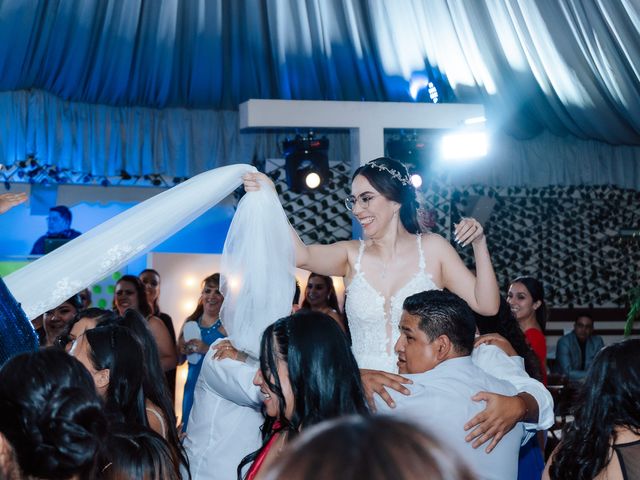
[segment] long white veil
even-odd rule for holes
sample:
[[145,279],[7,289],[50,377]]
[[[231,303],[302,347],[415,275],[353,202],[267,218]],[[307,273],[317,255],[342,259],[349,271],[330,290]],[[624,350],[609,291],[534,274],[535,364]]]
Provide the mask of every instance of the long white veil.
[[275,192],[264,186],[261,190],[247,193],[241,200],[236,211],[225,242],[221,265],[221,290],[225,298],[221,311],[221,319],[235,347],[246,352],[255,358],[259,358],[259,347],[260,337],[265,328],[279,318],[288,315],[291,310],[295,287],[295,262],[293,242],[288,221]]
[[181,229],[232,192],[241,184],[241,177],[245,172],[256,171],[251,165],[233,165],[205,172],[122,213],[101,224],[61,247],[4,278],[5,283],[30,320],[48,310],[54,308],[74,294],[100,280],[150,249]]
[[[253,166],[241,164],[223,167],[203,173],[116,216],[52,252],[4,278],[6,286],[31,319],[59,305],[71,296],[117,270],[184,227],[235,190],[241,183],[242,174],[256,170]],[[222,261],[222,290],[225,297],[222,318],[231,340],[237,347],[257,358],[260,335],[266,326],[290,312],[295,285],[293,243],[290,233],[288,221],[275,192],[267,187],[259,191],[248,193],[240,202],[225,243]]]

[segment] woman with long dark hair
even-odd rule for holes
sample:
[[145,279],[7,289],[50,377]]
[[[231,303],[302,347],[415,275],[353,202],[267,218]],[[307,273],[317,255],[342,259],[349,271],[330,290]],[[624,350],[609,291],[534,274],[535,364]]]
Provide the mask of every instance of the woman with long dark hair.
[[311,272],[308,278],[303,302],[300,308],[324,313],[334,319],[341,327],[345,332],[346,330],[344,319],[339,306],[336,291],[331,277]]
[[543,479],[560,480],[568,479],[583,480],[618,478],[630,480],[640,478],[640,379],[640,339],[630,339],[604,348],[596,356],[582,385],[579,400],[573,410],[574,420],[566,426],[560,443],[548,461]]
[[77,313],[67,326],[66,330],[56,340],[56,346],[69,351],[74,341],[83,334],[87,330],[95,328],[98,324],[112,322],[116,319],[116,315],[114,311],[92,307]]
[[[171,316],[165,313],[160,310],[159,302],[161,279],[160,275],[155,269],[144,269],[138,276],[144,287],[147,301],[151,307],[151,314],[161,320],[167,329],[174,346],[177,342],[175,330]],[[175,395],[175,389],[176,373],[175,369],[167,370],[165,374],[167,379],[169,390],[172,397]]]
[[547,352],[546,339],[544,334],[548,315],[547,307],[544,300],[544,287],[542,282],[532,277],[522,276],[512,281],[507,295],[507,300],[515,317],[529,344],[536,354],[539,360],[543,384],[547,384],[547,373],[546,362]]
[[245,457],[238,469],[238,476],[242,479],[242,468],[252,462],[245,478],[252,480],[277,457],[280,450],[302,430],[325,420],[351,414],[367,414],[367,408],[358,368],[344,333],[332,318],[317,312],[301,311],[293,315],[280,319],[265,330],[261,342],[260,367],[253,382],[259,386],[263,396],[265,420],[263,427],[263,445],[259,450]]
[[101,463],[104,467],[97,473],[96,480],[118,480],[131,479],[154,480],[182,480],[181,474],[172,461],[172,454],[168,445],[164,439],[152,430],[141,426],[120,423],[112,426],[104,446]]
[[107,423],[103,404],[95,390],[93,380],[82,364],[61,350],[49,348],[29,353],[21,353],[6,362],[0,371],[0,471],[0,478],[11,480],[27,478],[55,479],[82,478],[92,478],[96,466],[96,460],[107,431]]
[[[479,332],[483,339],[488,335],[496,334],[504,338],[514,350],[516,355],[521,357],[524,361],[524,366],[527,373],[530,377],[542,382],[543,377],[541,372],[540,363],[536,354],[527,342],[526,338],[515,317],[508,303],[505,299],[501,298],[499,310],[496,316],[484,316],[475,314],[476,322]],[[481,342],[484,343],[492,343],[490,342]]]
[[132,333],[125,328],[114,325],[106,325],[87,330],[75,340],[70,353],[84,365],[92,376],[97,391],[105,401],[107,411],[114,419],[134,424],[148,425],[147,416],[145,410],[145,400],[142,385],[143,379],[144,361],[141,346]]
[[155,338],[163,370],[168,375],[175,375],[177,360],[176,346],[167,328],[161,320],[153,314],[152,308],[147,299],[145,289],[141,281],[136,277],[132,275],[124,275],[116,282],[113,302],[113,306],[120,316],[123,316],[128,309],[132,309],[140,313],[147,322],[150,330]]
[[189,472],[189,463],[179,438],[176,419],[170,394],[164,377],[159,359],[158,347],[148,325],[140,313],[134,310],[127,310],[124,315],[116,320],[117,324],[126,328],[132,332],[142,347],[143,362],[144,368],[140,368],[143,375],[143,389],[145,400],[145,406],[148,425],[165,439],[171,448],[173,461],[177,469],[181,465],[185,466],[185,471]]

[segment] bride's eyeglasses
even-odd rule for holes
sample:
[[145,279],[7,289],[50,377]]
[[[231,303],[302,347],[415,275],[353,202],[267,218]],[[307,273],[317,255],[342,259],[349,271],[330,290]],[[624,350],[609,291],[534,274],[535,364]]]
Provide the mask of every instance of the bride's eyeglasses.
[[351,212],[357,203],[364,209],[368,208],[370,201],[379,195],[365,194],[361,194],[360,196],[356,197],[352,195],[345,198],[344,202],[346,207]]

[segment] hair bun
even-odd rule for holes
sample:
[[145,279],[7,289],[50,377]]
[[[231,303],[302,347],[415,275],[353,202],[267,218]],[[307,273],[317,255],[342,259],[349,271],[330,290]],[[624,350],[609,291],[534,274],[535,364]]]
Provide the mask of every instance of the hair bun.
[[107,424],[101,403],[86,390],[75,387],[65,387],[54,391],[40,410],[30,431],[34,450],[29,465],[22,465],[25,473],[42,477],[67,477],[81,469],[90,467],[93,463],[101,443],[106,434]]

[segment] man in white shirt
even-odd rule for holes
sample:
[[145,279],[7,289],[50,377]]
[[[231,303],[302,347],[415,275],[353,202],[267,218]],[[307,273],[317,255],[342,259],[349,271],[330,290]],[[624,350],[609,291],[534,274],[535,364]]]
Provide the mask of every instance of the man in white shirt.
[[[186,437],[183,442],[189,459],[192,480],[237,480],[237,466],[246,455],[257,450],[261,445],[260,427],[265,420],[261,412],[262,400],[259,388],[253,384],[253,380],[259,364],[248,358],[246,363],[228,358],[221,360],[214,360],[215,348],[211,348],[206,355],[194,392],[194,403],[190,414]],[[183,477],[187,478],[187,472],[183,470]],[[213,347],[223,341],[218,340]]]
[[406,396],[390,391],[396,404],[396,409],[389,409],[383,401],[377,401],[378,412],[394,414],[428,429],[441,441],[459,454],[479,478],[501,480],[517,478],[519,448],[525,433],[523,424],[519,423],[502,437],[500,441],[490,453],[480,448],[475,449],[465,439],[467,432],[463,429],[466,422],[484,409],[484,403],[472,400],[473,395],[481,391],[490,392],[508,396],[515,396],[517,391],[513,385],[490,375],[473,363],[471,358],[476,330],[473,313],[466,303],[454,294],[433,290],[414,295],[406,299],[400,323],[401,333],[395,348],[398,359],[399,373],[413,381],[408,387],[412,394]]

